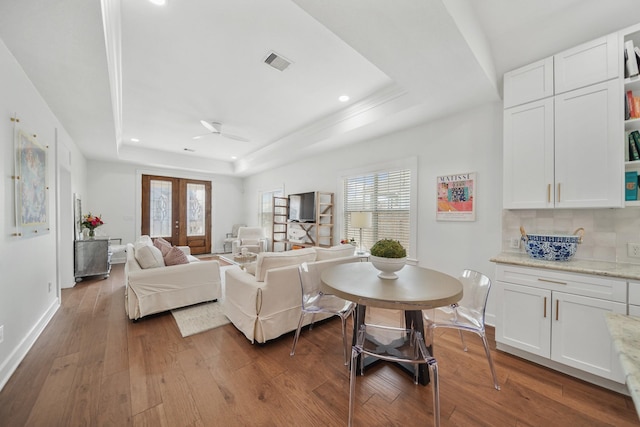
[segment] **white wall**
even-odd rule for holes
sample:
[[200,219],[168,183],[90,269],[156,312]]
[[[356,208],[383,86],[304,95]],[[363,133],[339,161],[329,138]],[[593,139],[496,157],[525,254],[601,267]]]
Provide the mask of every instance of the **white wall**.
[[243,179],[219,175],[204,175],[184,171],[153,168],[140,165],[90,160],[87,165],[91,173],[86,193],[83,197],[83,211],[101,215],[105,224],[97,230],[97,234],[122,238],[123,244],[133,242],[140,234],[141,198],[141,175],[146,174],[212,181],[212,252],[222,252],[224,236],[231,231],[232,225],[244,217],[243,202]]
[[[338,192],[339,178],[348,170],[414,156],[418,156],[418,197],[417,258],[421,266],[436,269],[456,276],[463,268],[473,268],[494,278],[494,265],[488,260],[501,251],[502,183],[502,103],[494,103],[453,116],[355,145],[246,178],[245,184],[245,204],[249,223],[258,216],[258,192],[283,186],[286,194],[314,190]],[[444,222],[435,220],[436,204],[436,176],[476,171],[477,179],[476,222]],[[488,308],[488,323],[492,323],[493,301],[491,297]],[[335,238],[341,239],[337,228]]]
[[[70,137],[39,94],[2,41],[0,39],[0,68],[2,75],[0,82],[0,117],[4,124],[0,128],[0,168],[3,184],[0,189],[0,324],[3,328],[4,339],[0,346],[0,389],[4,385],[48,321],[59,306],[59,288],[64,284],[58,283],[56,247],[57,218],[56,203],[56,151],[56,129],[59,146],[66,147],[70,156],[66,163],[71,163],[74,168],[70,181],[73,188],[63,194],[82,190],[84,179],[85,161]],[[20,127],[39,136],[38,140],[49,146],[48,164],[49,208],[50,233],[33,236],[16,237],[14,179],[14,160],[13,123],[9,120],[16,113],[20,121]]]

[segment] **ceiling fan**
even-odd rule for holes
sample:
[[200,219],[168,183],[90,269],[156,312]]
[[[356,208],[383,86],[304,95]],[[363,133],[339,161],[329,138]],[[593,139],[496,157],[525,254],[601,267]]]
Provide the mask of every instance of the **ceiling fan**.
[[217,135],[225,137],[231,139],[243,142],[249,142],[249,140],[245,138],[239,136],[226,133],[222,132],[222,124],[218,122],[200,120],[200,123],[209,131],[208,133],[192,137],[195,140],[200,139],[206,136],[213,135]]

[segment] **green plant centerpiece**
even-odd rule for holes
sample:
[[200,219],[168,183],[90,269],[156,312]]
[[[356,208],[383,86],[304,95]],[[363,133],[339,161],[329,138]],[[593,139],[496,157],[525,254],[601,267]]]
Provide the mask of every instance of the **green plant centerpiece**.
[[395,272],[401,270],[406,263],[406,250],[399,241],[391,239],[383,239],[376,242],[370,249],[370,258],[371,262],[376,269],[380,270],[378,277],[385,279],[397,279]]

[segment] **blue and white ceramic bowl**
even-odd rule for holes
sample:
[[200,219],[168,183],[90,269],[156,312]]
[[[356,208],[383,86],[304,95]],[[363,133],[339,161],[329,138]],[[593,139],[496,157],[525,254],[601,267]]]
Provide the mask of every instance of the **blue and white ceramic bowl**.
[[582,242],[584,229],[580,228],[572,235],[526,234],[521,227],[522,237],[526,251],[531,258],[555,261],[566,261],[572,258],[575,254],[577,249],[577,245]]

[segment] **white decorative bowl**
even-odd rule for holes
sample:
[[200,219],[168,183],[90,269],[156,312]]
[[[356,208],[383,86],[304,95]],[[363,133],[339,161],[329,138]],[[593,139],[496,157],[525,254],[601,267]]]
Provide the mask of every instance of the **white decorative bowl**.
[[394,272],[401,270],[405,266],[406,262],[406,257],[400,258],[389,258],[379,257],[371,255],[370,260],[373,266],[380,271],[377,277],[384,279],[397,279],[398,277]]

